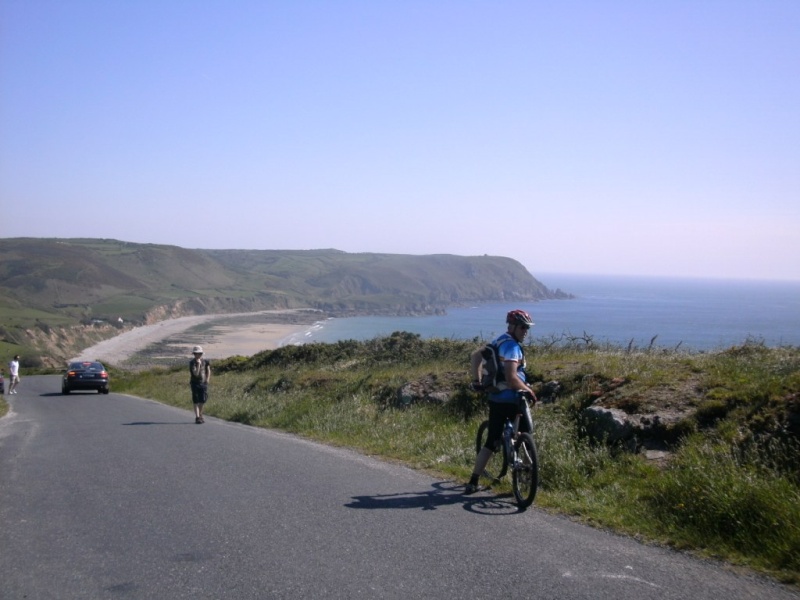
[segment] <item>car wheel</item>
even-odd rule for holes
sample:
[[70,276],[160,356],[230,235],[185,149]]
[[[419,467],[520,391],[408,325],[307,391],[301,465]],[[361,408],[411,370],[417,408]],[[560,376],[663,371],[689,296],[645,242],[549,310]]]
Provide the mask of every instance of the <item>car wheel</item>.
[[66,387],[62,387],[62,393],[63,395],[67,395],[70,393],[70,389]]

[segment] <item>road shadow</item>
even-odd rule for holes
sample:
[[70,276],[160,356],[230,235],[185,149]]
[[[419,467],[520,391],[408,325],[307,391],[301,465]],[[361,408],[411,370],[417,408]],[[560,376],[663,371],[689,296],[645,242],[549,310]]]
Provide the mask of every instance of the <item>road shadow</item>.
[[197,425],[194,423],[189,421],[181,422],[151,422],[145,421],[143,422],[136,422],[122,423],[123,426],[130,426],[153,425]]
[[464,509],[478,514],[493,515],[506,515],[521,512],[511,498],[510,494],[497,495],[488,490],[472,495],[464,495],[464,485],[450,481],[435,482],[430,490],[415,492],[356,496],[352,497],[353,501],[344,505],[349,508],[360,509],[406,509],[435,510],[440,507],[455,505],[463,505]]
[[66,398],[72,396],[84,396],[88,395],[95,396],[102,396],[105,394],[99,394],[93,390],[76,390],[71,392],[68,394],[64,394],[60,392],[53,392],[43,393],[39,394],[39,397],[62,397]]

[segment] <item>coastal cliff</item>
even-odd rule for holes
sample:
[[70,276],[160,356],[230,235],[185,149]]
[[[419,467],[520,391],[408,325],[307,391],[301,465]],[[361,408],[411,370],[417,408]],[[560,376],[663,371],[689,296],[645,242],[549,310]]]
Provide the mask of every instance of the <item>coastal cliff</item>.
[[58,239],[16,238],[0,240],[0,341],[13,346],[33,346],[43,355],[71,353],[87,340],[116,335],[119,330],[181,316],[251,312],[270,309],[311,308],[332,316],[441,314],[450,307],[489,302],[526,302],[569,297],[564,292],[549,289],[513,258],[492,256],[412,255],[343,252],[336,250],[204,250],[103,239]]

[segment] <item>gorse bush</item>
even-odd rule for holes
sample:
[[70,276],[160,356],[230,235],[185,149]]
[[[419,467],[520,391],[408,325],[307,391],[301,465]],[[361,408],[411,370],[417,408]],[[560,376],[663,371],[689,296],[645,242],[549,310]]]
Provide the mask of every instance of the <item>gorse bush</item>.
[[313,367],[322,368],[331,368],[352,366],[350,361],[362,361],[370,366],[398,364],[413,365],[425,364],[433,360],[455,361],[464,360],[473,349],[475,344],[462,341],[436,339],[432,340],[423,340],[419,334],[404,332],[394,332],[389,337],[377,338],[362,342],[347,340],[329,344],[325,343],[285,346],[274,350],[262,352],[249,359],[238,357],[227,359],[217,364],[216,369],[223,371],[238,371],[274,367],[279,367],[292,369]]
[[[641,537],[733,561],[795,583],[800,582],[800,446],[798,440],[800,417],[800,349],[772,348],[750,343],[718,353],[595,348],[587,344],[534,344],[526,349],[532,379],[542,386],[557,379],[560,392],[554,403],[538,405],[533,412],[540,462],[538,506]],[[424,340],[415,334],[396,332],[386,338],[295,346],[215,362],[207,414],[254,426],[276,428],[407,463],[465,482],[475,459],[475,433],[487,410],[485,399],[469,390],[468,357],[480,341]],[[612,383],[622,386],[614,402],[631,413],[679,405],[688,415],[662,441],[669,454],[658,464],[622,447],[602,444],[582,430],[581,412],[604,394]],[[115,373],[116,388],[191,409],[186,366],[135,374]],[[494,489],[507,493],[507,483]]]

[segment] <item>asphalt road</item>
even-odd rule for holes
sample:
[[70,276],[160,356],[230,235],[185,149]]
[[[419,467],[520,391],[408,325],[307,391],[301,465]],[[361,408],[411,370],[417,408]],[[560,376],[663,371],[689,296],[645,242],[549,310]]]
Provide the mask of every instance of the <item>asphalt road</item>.
[[431,598],[642,599],[797,599],[800,595],[786,587],[732,572],[716,564],[588,528],[534,509],[519,514],[509,498],[496,498],[489,492],[466,498],[457,483],[438,480],[417,472],[280,433],[208,419],[205,425],[195,425],[189,405],[185,411],[125,395],[84,393],[61,396],[58,376],[24,377],[18,395],[6,396],[14,411],[0,421],[0,599],[99,598],[216,599],[227,598]]

